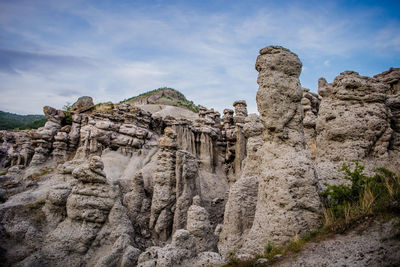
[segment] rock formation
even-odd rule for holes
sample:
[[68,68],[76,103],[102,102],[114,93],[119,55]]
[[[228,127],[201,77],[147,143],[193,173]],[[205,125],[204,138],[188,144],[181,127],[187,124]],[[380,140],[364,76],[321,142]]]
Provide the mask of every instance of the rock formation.
[[231,186],[227,203],[225,209],[224,223],[220,230],[218,248],[220,253],[226,257],[227,257],[232,253],[236,252],[241,248],[246,237],[253,224],[256,209],[258,186],[258,181],[257,177],[242,177]]
[[187,230],[194,236],[196,245],[196,249],[197,253],[207,251],[211,251],[215,250],[216,246],[216,240],[214,234],[213,228],[209,220],[209,215],[206,209],[202,207],[200,201],[201,201],[199,196],[195,196],[193,199],[193,203],[188,210],[187,215]]
[[[374,78],[364,77],[355,72],[347,71],[342,73],[334,79],[333,83],[328,83],[322,77],[319,81],[319,93],[322,98],[317,120],[317,165],[321,186],[325,183],[336,184],[345,182],[338,172],[343,163],[350,163],[358,160],[366,165],[367,170],[372,170],[377,167],[385,166],[396,170],[399,160],[396,123],[398,116],[396,100],[399,94],[395,87],[391,88],[389,84],[396,84],[396,70],[379,75]],[[386,75],[394,75],[388,83],[383,82]],[[397,71],[397,82],[399,79],[399,71]]]
[[[235,109],[235,115],[234,117],[236,137],[235,154],[235,165],[234,163],[235,171],[235,176],[239,178],[241,173],[242,167],[242,162],[246,157],[246,138],[243,132],[243,127],[245,120],[247,116],[247,103],[243,100],[238,101],[234,101],[233,105]],[[236,179],[232,180],[235,181]]]
[[72,104],[71,111],[75,113],[80,113],[89,110],[94,104],[93,99],[89,96],[83,96],[79,98],[78,99],[73,105]]
[[175,210],[173,228],[173,233],[178,229],[183,229],[186,227],[188,210],[192,203],[192,198],[199,193],[199,189],[196,183],[196,179],[198,175],[198,162],[196,158],[190,153],[186,151],[181,150],[177,152],[176,169],[176,206]]
[[302,64],[296,55],[285,48],[271,46],[261,50],[256,63],[256,69],[259,73],[258,79],[259,89],[257,93],[257,103],[262,122],[264,126],[263,135],[263,144],[260,149],[263,156],[260,165],[262,169],[259,179],[258,199],[253,223],[242,250],[248,253],[262,253],[265,245],[269,242],[279,245],[292,240],[294,236],[316,228],[320,225],[321,213],[321,204],[317,191],[317,179],[312,163],[305,145],[303,126],[303,111],[300,103],[303,93],[298,79]]
[[[399,172],[400,158],[400,69],[394,68],[373,77],[363,77],[354,72],[342,72],[331,84],[322,78],[319,82],[319,95],[301,87],[299,80],[302,65],[297,55],[282,47],[270,46],[261,50],[255,66],[259,73],[257,99],[259,115],[247,113],[247,103],[243,100],[234,101],[232,109],[223,109],[223,118],[215,109],[195,105],[180,93],[170,88],[161,88],[114,104],[110,102],[94,105],[92,97],[83,96],[67,110],[62,111],[49,107],[43,108],[48,122],[38,130],[0,131],[0,262],[7,266],[218,266],[227,262],[229,256],[235,255],[239,258],[250,257],[264,252],[264,247],[270,242],[276,246],[283,245],[304,233],[321,226],[321,201],[317,192],[324,189],[324,183],[344,183],[338,171],[342,164],[360,160],[368,172],[382,165]],[[391,264],[398,258],[392,241],[386,241],[383,251],[392,253]],[[306,254],[307,259],[292,262],[311,265]],[[378,265],[381,261],[376,260],[369,263]],[[353,261],[337,261],[345,264]]]
[[315,160],[317,150],[316,143],[317,134],[316,125],[319,107],[321,101],[319,96],[308,91],[308,89],[303,89],[303,97],[301,101],[302,107],[303,105],[304,117],[303,122],[306,145],[310,153],[312,159]]
[[378,75],[374,76],[374,78],[385,84],[387,88],[387,93],[385,102],[386,106],[390,109],[391,113],[390,124],[393,131],[389,147],[389,155],[393,166],[399,166],[400,140],[400,68],[391,68],[391,69]]
[[157,169],[154,178],[154,187],[151,210],[150,224],[150,228],[155,230],[158,238],[162,241],[166,241],[172,233],[173,214],[172,210],[176,200],[176,180],[175,175],[176,151],[177,147],[176,138],[176,134],[171,128],[166,128],[164,136],[158,140],[158,145],[160,148],[158,158]]

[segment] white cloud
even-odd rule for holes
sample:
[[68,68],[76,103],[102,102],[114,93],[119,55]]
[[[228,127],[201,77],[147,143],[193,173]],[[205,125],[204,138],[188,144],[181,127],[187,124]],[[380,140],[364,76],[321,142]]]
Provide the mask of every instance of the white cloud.
[[[321,70],[333,72],[334,62],[329,58],[336,57],[349,58],[361,49],[372,51],[383,49],[399,52],[400,34],[397,22],[376,31],[358,30],[359,26],[370,20],[374,13],[360,13],[354,12],[350,15],[335,13],[339,8],[332,4],[321,4],[309,9],[297,4],[280,7],[265,5],[241,16],[229,10],[209,13],[170,6],[108,10],[79,1],[65,1],[60,3],[37,1],[33,4],[28,1],[24,5],[7,3],[0,4],[7,15],[0,18],[0,30],[24,40],[27,45],[17,48],[33,52],[84,59],[89,62],[84,69],[69,65],[34,61],[35,70],[23,70],[23,75],[18,76],[2,73],[0,108],[16,112],[40,112],[45,98],[52,103],[46,103],[60,108],[67,102],[73,102],[79,95],[92,95],[96,101],[118,101],[145,91],[164,86],[170,86],[180,90],[190,99],[197,103],[220,110],[229,106],[237,99],[244,99],[249,103],[249,112],[256,112],[255,97],[257,88],[254,64],[259,49],[269,44],[282,44],[297,53],[304,64],[302,83],[308,87],[317,83]],[[68,20],[54,21],[53,12],[66,16]],[[11,45],[11,37],[5,44]]]

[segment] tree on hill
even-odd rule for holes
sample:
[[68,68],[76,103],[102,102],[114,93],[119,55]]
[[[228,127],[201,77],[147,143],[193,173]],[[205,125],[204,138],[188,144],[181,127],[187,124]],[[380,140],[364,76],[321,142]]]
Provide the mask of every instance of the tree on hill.
[[25,129],[36,129],[40,127],[44,126],[45,122],[47,121],[44,115],[20,115],[7,112],[0,111],[0,130]]

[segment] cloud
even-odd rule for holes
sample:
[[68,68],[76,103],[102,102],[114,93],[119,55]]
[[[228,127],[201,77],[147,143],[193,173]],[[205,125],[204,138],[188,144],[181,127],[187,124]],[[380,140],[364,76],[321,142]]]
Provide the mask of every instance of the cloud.
[[388,24],[373,21],[379,12],[371,9],[353,9],[346,11],[337,3],[322,4],[317,2],[308,6],[295,1],[276,4],[269,2],[255,1],[253,5],[240,2],[219,9],[199,8],[185,2],[146,4],[135,2],[124,3],[116,1],[112,6],[102,1],[38,1],[0,3],[0,8],[8,14],[0,18],[0,47],[0,91],[4,96],[0,103],[0,108],[24,112],[40,112],[44,99],[51,101],[50,106],[61,107],[67,102],[72,102],[81,95],[92,95],[96,101],[118,101],[154,88],[169,86],[179,90],[196,103],[215,108],[220,112],[238,99],[244,99],[249,103],[249,112],[256,112],[255,98],[257,87],[254,65],[259,49],[267,45],[276,44],[286,46],[299,55],[304,67],[301,79],[303,85],[315,90],[318,78],[327,74],[331,77],[348,68],[347,64],[366,56],[383,57],[381,50],[385,50],[386,57],[398,54],[400,38],[398,19]]
[[87,68],[92,67],[89,59],[80,57],[60,55],[53,55],[20,51],[5,49],[0,48],[0,71],[16,74],[21,71],[25,71],[38,72],[45,71],[50,69],[55,70],[61,70],[67,68],[76,68],[83,69]]

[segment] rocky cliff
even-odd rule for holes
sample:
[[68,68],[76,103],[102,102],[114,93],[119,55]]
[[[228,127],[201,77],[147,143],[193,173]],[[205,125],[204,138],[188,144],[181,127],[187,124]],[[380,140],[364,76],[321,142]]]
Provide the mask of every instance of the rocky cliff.
[[[256,62],[259,88],[256,98],[259,114],[248,114],[245,101],[240,100],[233,103],[233,109],[225,109],[222,116],[212,109],[198,106],[198,113],[159,101],[163,99],[183,99],[181,95],[168,89],[154,92],[117,104],[107,103],[96,107],[90,97],[82,97],[66,112],[45,106],[46,125],[36,130],[14,131],[0,131],[0,161],[1,167],[0,188],[0,258],[3,265],[28,266],[136,266],[217,266],[225,263],[230,255],[253,255],[261,253],[269,242],[279,245],[287,243],[298,236],[322,225],[322,202],[319,195],[326,183],[337,184],[345,182],[337,172],[342,164],[360,160],[369,172],[382,165],[398,172],[400,155],[400,69],[393,69],[372,77],[363,77],[354,72],[342,72],[331,84],[320,78],[318,96],[301,87],[299,80],[302,65],[297,55],[282,47],[270,46],[261,50]],[[391,262],[400,262],[397,256]]]

